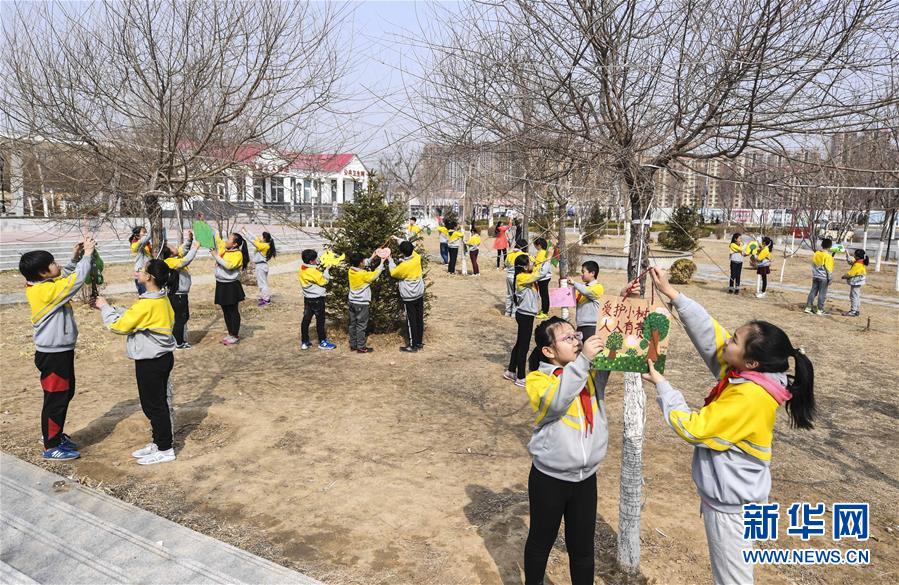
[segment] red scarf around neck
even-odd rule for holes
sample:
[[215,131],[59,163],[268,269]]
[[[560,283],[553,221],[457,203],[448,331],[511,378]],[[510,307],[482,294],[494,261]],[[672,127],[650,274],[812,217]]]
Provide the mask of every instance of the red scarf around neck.
[[[591,398],[588,387],[585,385],[581,390],[579,394],[580,403],[585,414],[586,422],[586,429],[585,434],[591,433],[593,429],[593,415]],[[563,368],[558,368],[553,371],[553,373],[556,377],[560,377],[563,371]]]
[[754,371],[749,370],[741,371],[730,369],[727,372],[710,391],[704,402],[705,407],[717,399],[730,382],[730,378],[740,378],[757,384],[764,389],[781,405],[792,398],[792,395],[788,389],[764,374]]

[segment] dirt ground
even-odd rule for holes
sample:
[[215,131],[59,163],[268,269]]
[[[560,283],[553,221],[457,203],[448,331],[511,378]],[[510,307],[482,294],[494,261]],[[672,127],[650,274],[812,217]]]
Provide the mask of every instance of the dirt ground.
[[[399,336],[372,337],[373,355],[348,354],[345,332],[332,327],[330,334],[340,348],[336,352],[299,351],[298,335],[302,301],[293,273],[273,276],[274,304],[264,308],[244,302],[241,344],[223,347],[224,324],[212,301],[212,285],[196,286],[191,295],[190,335],[195,349],[177,353],[174,373],[177,462],[143,469],[128,454],[148,441],[149,427],[138,405],[133,366],[124,353],[124,340],[103,330],[99,315],[78,302],[77,390],[66,429],[82,447],[83,459],[69,464],[42,464],[38,447],[40,396],[27,308],[19,304],[0,308],[3,326],[0,448],[184,524],[332,583],[519,583],[528,520],[526,483],[530,463],[526,448],[533,420],[523,391],[500,378],[514,338],[514,321],[499,314],[505,283],[488,256],[481,278],[449,277],[435,261],[430,272],[435,298],[426,325],[424,353],[399,354]],[[870,331],[862,331],[866,320],[803,314],[804,294],[772,291],[766,299],[726,296],[721,282],[697,283],[682,288],[732,329],[750,318],[766,318],[784,327],[795,345],[804,346],[815,365],[819,419],[814,431],[790,430],[785,413],[779,413],[772,466],[772,502],[871,502],[871,539],[866,543],[785,537],[786,514],[782,514],[780,548],[870,548],[870,567],[764,567],[756,570],[758,583],[894,583],[899,581],[899,473],[895,434],[899,412],[895,395],[898,310],[862,305],[863,314],[872,316]],[[698,499],[690,477],[691,450],[663,423],[651,389],[647,390],[641,573],[632,583],[711,583]],[[607,390],[611,446],[599,472],[599,516],[596,533],[598,582],[627,582],[615,567],[621,432],[621,374],[613,374]],[[682,329],[672,326],[667,375],[696,407],[713,382]],[[547,579],[558,585],[568,583],[567,558],[560,538],[550,560]],[[625,283],[623,272],[608,272],[599,278],[612,291]],[[22,285],[20,278],[7,274],[0,277],[0,290],[7,293]],[[883,277],[886,296],[891,271],[869,279],[871,291]],[[128,279],[126,267],[115,267],[106,280]],[[725,245],[712,242],[709,252],[726,261]],[[111,301],[132,302],[127,294]],[[210,268],[198,263],[195,275]]]

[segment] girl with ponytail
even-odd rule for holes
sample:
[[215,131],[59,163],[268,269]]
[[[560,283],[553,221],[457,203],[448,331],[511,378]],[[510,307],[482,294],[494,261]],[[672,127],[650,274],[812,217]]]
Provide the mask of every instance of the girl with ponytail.
[[503,378],[513,382],[520,387],[525,387],[525,369],[534,321],[539,305],[539,296],[536,283],[540,277],[540,273],[534,270],[533,264],[527,254],[522,254],[514,259],[514,272],[512,306],[517,325],[516,341],[511,353],[507,370],[503,374]]
[[264,306],[271,303],[271,298],[268,283],[268,277],[269,269],[268,262],[276,257],[276,253],[275,241],[269,232],[263,231],[261,237],[256,237],[245,228],[244,233],[253,245],[253,260],[255,267],[255,274],[260,293],[258,301],[258,306]]
[[241,318],[238,304],[246,298],[240,280],[241,272],[247,269],[249,261],[249,255],[246,242],[240,234],[232,233],[226,242],[215,236],[215,248],[209,250],[216,264],[215,269],[215,275],[216,285],[214,302],[221,307],[228,334],[220,341],[225,345],[232,345],[239,342],[239,331]]
[[547,560],[557,536],[561,520],[565,518],[565,539],[572,583],[592,583],[594,579],[594,547],[597,495],[596,472],[606,453],[608,433],[603,393],[610,373],[590,369],[593,360],[603,343],[595,336],[582,342],[582,335],[563,319],[552,317],[538,326],[534,334],[536,345],[529,358],[530,372],[527,376],[525,388],[535,416],[534,428],[528,449],[533,459],[528,481],[530,511],[530,526],[524,552],[525,583],[543,583]]
[[174,312],[166,292],[168,288],[178,287],[179,272],[169,268],[163,260],[153,259],[146,263],[137,276],[139,282],[145,287],[145,291],[135,303],[126,310],[112,307],[102,295],[95,300],[94,306],[101,311],[104,324],[113,332],[127,336],[126,355],[135,362],[135,371],[139,396],[143,412],[150,421],[152,429],[152,442],[132,453],[138,464],[149,465],[174,461],[172,390],[170,376],[174,363],[173,352],[176,343],[173,336]]
[[869,259],[864,249],[855,249],[853,258],[849,259],[847,250],[847,261],[850,266],[849,272],[842,277],[850,287],[850,310],[842,313],[843,316],[852,317],[858,317],[860,314],[860,291],[866,280],[867,267],[869,263]]
[[[682,394],[649,364],[649,373],[642,377],[656,386],[659,403],[666,421],[680,437],[695,446],[691,473],[699,494],[708,543],[714,583],[753,583],[753,566],[743,562],[742,550],[753,543],[743,539],[743,505],[767,503],[771,486],[770,467],[775,417],[778,407],[783,404],[793,428],[811,429],[815,418],[814,373],[811,362],[802,350],[795,348],[784,330],[768,322],[754,320],[743,325],[730,334],[697,303],[677,291],[669,282],[665,272],[652,267],[650,274],[658,291],[671,300],[689,337],[717,381],[698,411],[691,410]],[[789,374],[791,358],[795,373]]]

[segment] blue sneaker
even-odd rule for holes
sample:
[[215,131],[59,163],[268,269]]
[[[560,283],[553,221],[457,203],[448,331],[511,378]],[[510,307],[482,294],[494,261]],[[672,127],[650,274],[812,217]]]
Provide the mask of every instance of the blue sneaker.
[[321,341],[318,346],[318,349],[323,350],[332,350],[336,349],[336,345],[326,339],[326,340]]
[[71,439],[67,434],[63,433],[61,442],[59,446],[63,447],[65,449],[72,451],[77,451],[78,445],[73,441]]
[[79,451],[66,449],[61,445],[54,448],[43,451],[42,456],[45,460],[66,461],[76,459],[80,457]]

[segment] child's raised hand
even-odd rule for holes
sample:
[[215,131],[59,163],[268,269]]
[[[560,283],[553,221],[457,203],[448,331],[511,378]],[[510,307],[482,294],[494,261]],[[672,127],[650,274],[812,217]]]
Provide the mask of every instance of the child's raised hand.
[[88,256],[92,256],[96,246],[96,242],[92,236],[88,234],[84,241],[84,253]]
[[200,246],[200,244],[198,240],[194,240],[191,246],[194,249],[198,249]]
[[648,374],[642,374],[641,377],[644,381],[654,383],[652,384],[657,385],[665,380],[664,376],[655,369],[653,360],[647,359],[648,370]]
[[91,304],[92,308],[99,309],[109,304],[106,299],[102,296],[97,296]]
[[582,352],[591,362],[602,349],[603,345],[602,339],[594,335],[583,342]]
[[669,283],[667,271],[654,267],[649,269],[649,273],[655,286],[661,294],[672,300],[680,293]]

